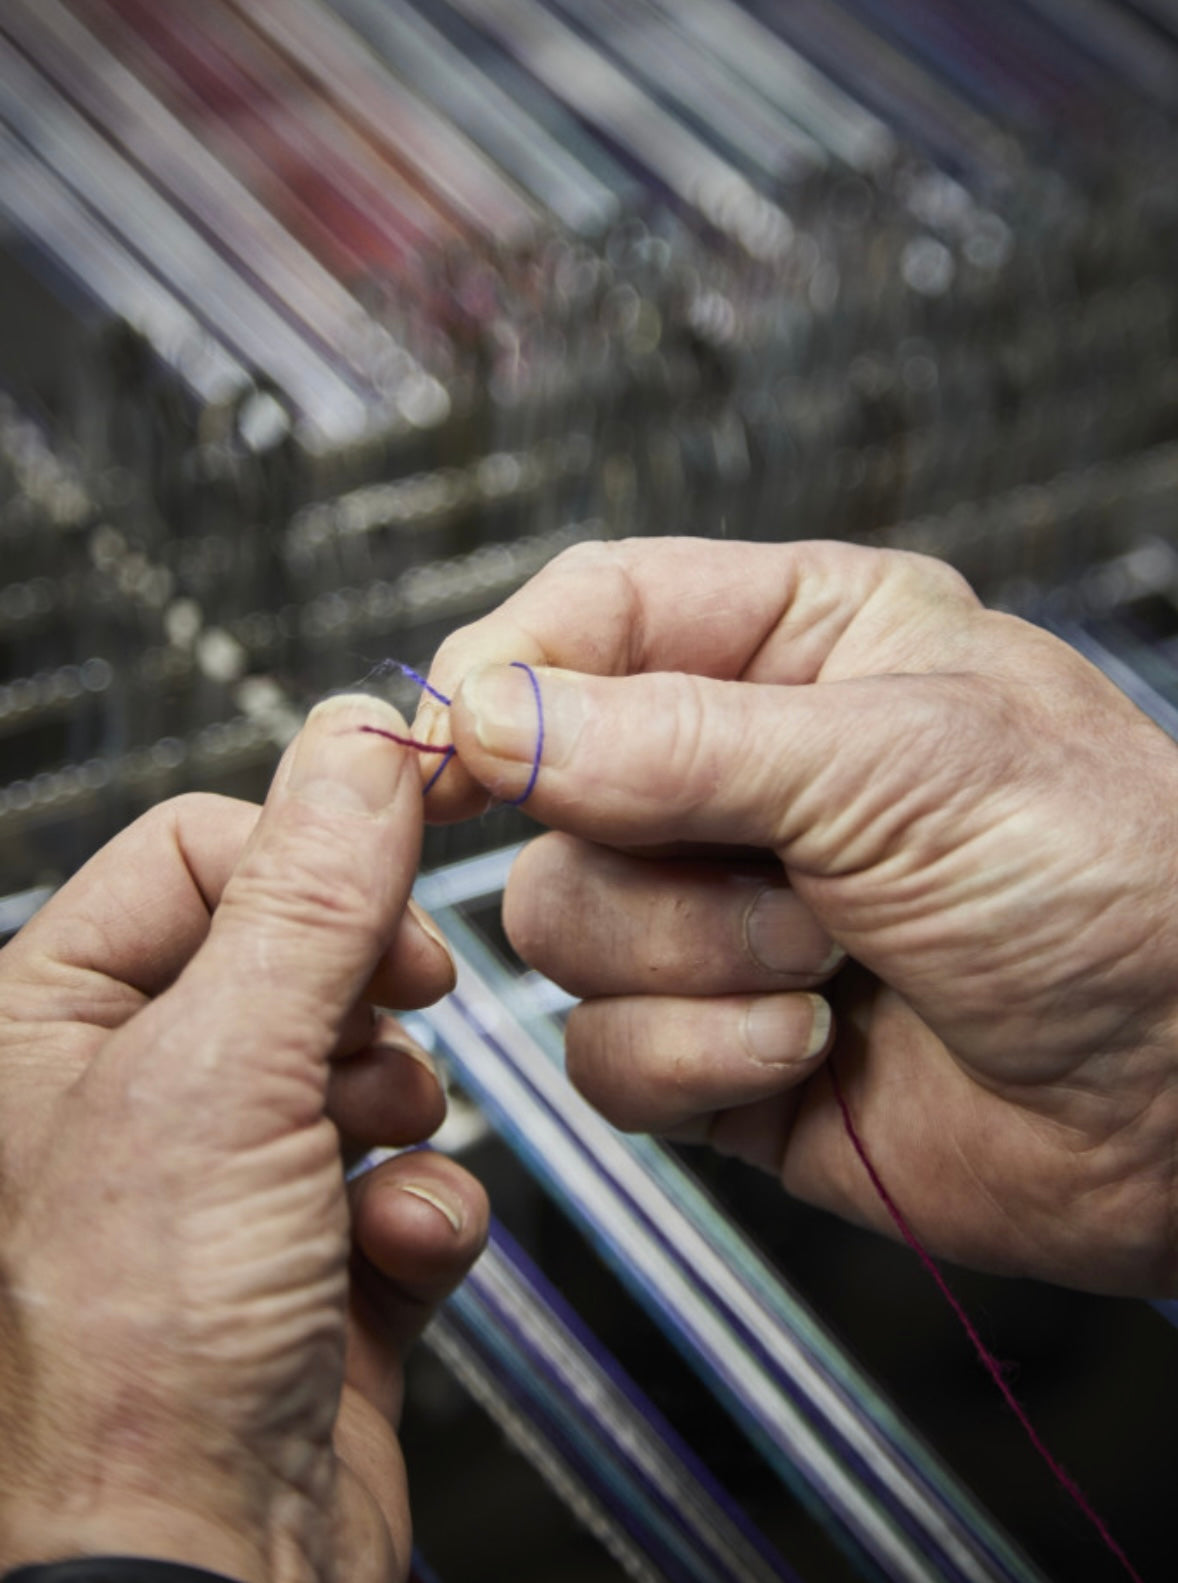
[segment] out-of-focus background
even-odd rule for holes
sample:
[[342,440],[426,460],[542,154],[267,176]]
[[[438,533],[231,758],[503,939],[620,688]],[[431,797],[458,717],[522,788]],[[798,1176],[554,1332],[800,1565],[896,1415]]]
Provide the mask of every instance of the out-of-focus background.
[[[951,560],[988,599],[1048,625],[1096,659],[1166,729],[1178,729],[1178,2],[1169,0],[317,0],[4,0],[0,7],[0,940],[115,831],[156,800],[193,787],[260,800],[278,754],[318,695],[364,682],[412,712],[414,689],[385,659],[425,668],[444,633],[493,606],[567,544],[670,531],[773,540],[823,536],[918,549]],[[465,1580],[992,1578],[1100,1579],[1121,1574],[1027,1448],[934,1292],[904,1253],[794,1204],[735,1166],[651,1149],[616,1155],[531,1061],[555,1073],[561,999],[512,960],[495,918],[508,847],[529,832],[524,814],[505,810],[427,837],[430,893],[470,969],[452,1009],[421,1025],[455,1079],[454,1119],[443,1139],[488,1180],[504,1230],[468,1301],[440,1323],[413,1376],[406,1424],[424,1577]],[[1178,1338],[1157,1310],[953,1272],[953,1279],[1049,1439],[1149,1578],[1173,1575],[1172,1515],[1164,1497],[1178,1444]],[[734,1253],[734,1223],[758,1246]]]

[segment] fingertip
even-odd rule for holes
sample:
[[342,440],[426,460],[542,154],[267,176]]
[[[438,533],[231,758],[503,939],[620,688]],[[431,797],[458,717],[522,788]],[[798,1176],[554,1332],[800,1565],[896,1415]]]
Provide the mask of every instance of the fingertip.
[[489,1221],[489,1204],[481,1183],[454,1162],[428,1149],[403,1154],[376,1169],[355,1185],[353,1201],[354,1236],[362,1252],[382,1274],[427,1300],[436,1300],[458,1283],[485,1243]]
[[501,912],[503,929],[511,946],[523,960],[530,963],[541,931],[547,934],[548,902],[553,893],[559,894],[559,884],[569,855],[579,844],[576,839],[551,830],[528,842],[514,859],[504,887]]
[[404,716],[391,702],[372,693],[352,691],[343,691],[330,694],[316,702],[308,712],[301,729],[305,732],[309,729],[317,732],[324,729],[334,730],[339,724],[354,721],[408,735],[409,728]]
[[366,988],[367,997],[377,1004],[401,1011],[416,1009],[432,1004],[452,991],[457,981],[456,964],[448,943],[435,922],[414,900],[410,899],[398,926],[392,945],[385,951]]
[[407,904],[404,926],[414,938],[415,947],[423,944],[426,951],[432,958],[436,977],[439,983],[444,984],[440,994],[447,994],[453,989],[457,981],[457,969],[455,959],[449,944],[438,925],[424,908],[411,897]]
[[424,1149],[392,1158],[349,1185],[354,1247],[347,1377],[387,1415],[394,1418],[399,1410],[402,1361],[405,1351],[427,1325],[437,1305],[463,1280],[486,1242],[490,1210],[482,1187],[453,1161]]
[[830,976],[845,959],[846,952],[834,942],[811,911],[791,887],[777,877],[754,891],[743,911],[739,931],[747,958],[761,973],[797,980],[804,975],[816,983]]
[[451,709],[425,693],[422,698],[413,722],[412,732],[414,739],[429,747],[447,749],[444,754],[420,753],[418,766],[423,798],[423,809],[426,822],[434,824],[445,824],[476,816],[485,810],[489,799],[485,790],[472,775],[462,759],[452,736]]
[[496,799],[510,803],[524,802],[533,791],[544,762],[563,755],[575,733],[574,715],[578,696],[573,685],[562,686],[553,679],[560,673],[536,669],[521,662],[485,664],[466,673],[455,693],[450,723],[463,763]]
[[446,1096],[431,1058],[390,1017],[379,1020],[369,1046],[333,1064],[329,1076],[326,1112],[343,1137],[350,1142],[369,1147],[403,1147],[419,1143],[437,1130],[446,1116]]
[[829,1005],[821,996],[796,991],[766,995],[702,997],[634,995],[586,1000],[572,1010],[566,1028],[567,1071],[571,1082],[614,1126],[627,1131],[665,1131],[703,1113],[761,1103],[803,1084],[812,1075],[830,1048],[834,1027]]
[[328,696],[313,707],[294,742],[289,762],[283,761],[283,776],[271,793],[330,808],[378,816],[387,812],[398,792],[412,752],[408,724],[389,702],[368,694],[345,693]]
[[791,1072],[799,1079],[808,1073],[809,1065],[817,1062],[830,1045],[833,1031],[833,1016],[829,1001],[814,993],[791,992],[754,997],[748,1001],[742,1021],[741,1034],[745,1049],[754,1066],[767,1066],[785,1075]]
[[841,970],[848,961],[848,953],[845,948],[838,944],[832,942],[828,953],[815,970],[815,976],[819,981],[824,982],[828,980]]
[[833,1041],[834,1026],[832,1006],[824,997],[815,994],[811,994],[806,997],[810,1002],[813,1009],[813,1019],[803,1060],[816,1060],[827,1053]]

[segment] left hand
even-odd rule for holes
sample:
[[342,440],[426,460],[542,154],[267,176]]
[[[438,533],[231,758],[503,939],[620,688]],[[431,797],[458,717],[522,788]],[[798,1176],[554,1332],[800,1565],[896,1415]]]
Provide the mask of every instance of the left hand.
[[395,1436],[404,1348],[472,1262],[486,1232],[483,1191],[451,1161],[424,1153],[399,1157],[345,1190],[340,1148],[418,1142],[440,1123],[445,1101],[425,1055],[373,1004],[424,1005],[453,985],[448,951],[407,899],[418,859],[422,794],[410,755],[360,725],[403,731],[401,719],[374,699],[353,697],[320,706],[281,765],[265,808],[199,795],[160,805],[99,853],[3,951],[0,970],[0,1568],[85,1554],[133,1554],[200,1564],[247,1583],[289,1578],[391,1583],[407,1573],[410,1537],[403,1466]]
[[[824,1061],[832,1057],[859,1131],[886,1185],[931,1251],[968,1263],[1109,1292],[1163,1295],[1178,1290],[1174,1155],[1178,1124],[1178,750],[1103,675],[1054,637],[982,605],[955,572],[934,560],[834,543],[748,544],[651,538],[567,550],[493,614],[448,638],[429,678],[454,704],[444,717],[425,699],[414,731],[438,746],[452,735],[459,756],[428,796],[430,815],[448,818],[530,786],[527,811],[552,828],[516,863],[505,896],[505,926],[521,956],[584,999],[567,1023],[568,1072],[582,1092],[617,1125],[704,1138],[774,1172],[789,1192],[886,1230],[895,1229],[847,1135]],[[835,1018],[813,989],[830,970],[836,941],[855,961],[836,988]]]

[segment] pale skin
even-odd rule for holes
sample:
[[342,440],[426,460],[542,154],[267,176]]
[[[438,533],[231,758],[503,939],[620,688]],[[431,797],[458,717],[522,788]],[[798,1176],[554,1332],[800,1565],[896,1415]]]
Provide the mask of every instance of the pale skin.
[[[517,864],[505,901],[508,930],[523,954],[585,999],[568,1026],[573,1080],[618,1124],[712,1142],[776,1173],[788,1190],[888,1231],[890,1225],[846,1139],[822,1065],[834,1059],[864,1142],[921,1238],[951,1258],[1107,1291],[1174,1293],[1178,751],[1083,660],[1041,632],[983,609],[962,582],[932,562],[833,545],[760,546],[661,540],[591,548],[561,558],[496,613],[447,641],[431,676],[455,707],[422,710],[416,734],[460,749],[429,799],[435,817],[460,817],[527,784],[536,740],[535,698],[513,659],[537,666],[547,723],[543,762],[529,808],[552,827]],[[395,1424],[404,1347],[479,1251],[487,1221],[482,1191],[449,1160],[405,1155],[346,1190],[343,1154],[426,1136],[442,1116],[437,1081],[394,1019],[371,1007],[423,1005],[452,985],[449,955],[408,902],[422,817],[418,760],[377,733],[406,728],[378,701],[352,697],[318,709],[280,768],[264,811],[215,797],[165,804],[102,851],[0,956],[0,1565],[123,1552],[198,1563],[246,1583],[399,1583],[409,1564],[409,1520]]]
[[453,963],[429,921],[406,902],[419,856],[422,793],[410,753],[358,727],[405,732],[399,715],[375,699],[352,697],[317,709],[282,764],[264,810],[218,797],[191,797],[161,806],[101,851],[0,954],[0,1566],[84,1555],[130,1554],[202,1565],[245,1583],[396,1583],[408,1573],[410,1537],[404,1470],[393,1427],[400,1408],[402,1354],[439,1299],[460,1280],[485,1239],[487,1207],[480,1187],[451,1161],[424,1153],[401,1156],[345,1189],[342,1152],[421,1140],[440,1123],[445,1101],[427,1058],[379,1006],[421,1006],[452,987]]
[[518,861],[504,901],[507,930],[523,957],[584,999],[568,1023],[568,1063],[574,1082],[617,1125],[710,1142],[776,1174],[787,1191],[887,1232],[893,1228],[847,1140],[823,1064],[834,1061],[861,1136],[895,1199],[931,1250],[965,1263],[1105,1292],[1162,1295],[1178,1291],[1175,1163],[1178,1108],[1178,750],[1086,661],[1042,631],[982,607],[965,583],[939,562],[836,544],[765,545],[660,539],[583,547],[563,555],[492,615],[451,636],[439,652],[429,680],[455,701],[449,713],[424,699],[414,730],[424,741],[456,743],[459,755],[428,798],[431,818],[456,818],[525,787],[536,743],[536,704],[520,660],[535,666],[545,708],[545,754],[528,810],[550,829]]

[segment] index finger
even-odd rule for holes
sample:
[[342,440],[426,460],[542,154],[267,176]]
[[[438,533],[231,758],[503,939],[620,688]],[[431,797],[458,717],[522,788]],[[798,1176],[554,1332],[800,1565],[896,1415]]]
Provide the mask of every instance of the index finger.
[[[824,541],[772,544],[665,537],[582,544],[560,555],[493,613],[449,636],[439,650],[429,676],[430,687],[450,698],[465,675],[483,665],[515,661],[610,677],[654,671],[684,672],[718,679],[800,684],[896,670],[931,669],[950,646],[950,624],[928,620],[948,602],[977,609],[977,600],[955,572],[923,557]],[[467,817],[484,806],[487,794],[456,759],[430,790],[426,811],[431,820]],[[451,742],[447,707],[427,692],[420,703],[413,731],[417,739],[436,745]],[[433,776],[436,763],[422,764],[423,777]]]
[[[160,803],[118,834],[66,882],[5,949],[4,965],[40,990],[38,1008],[41,1019],[96,1021],[110,1027],[130,1016],[144,1002],[168,987],[202,944],[223,891],[257,823],[260,809],[251,802],[195,791]],[[437,999],[452,986],[452,962],[428,916],[410,900],[396,935],[368,985],[367,998],[404,1010]]]

